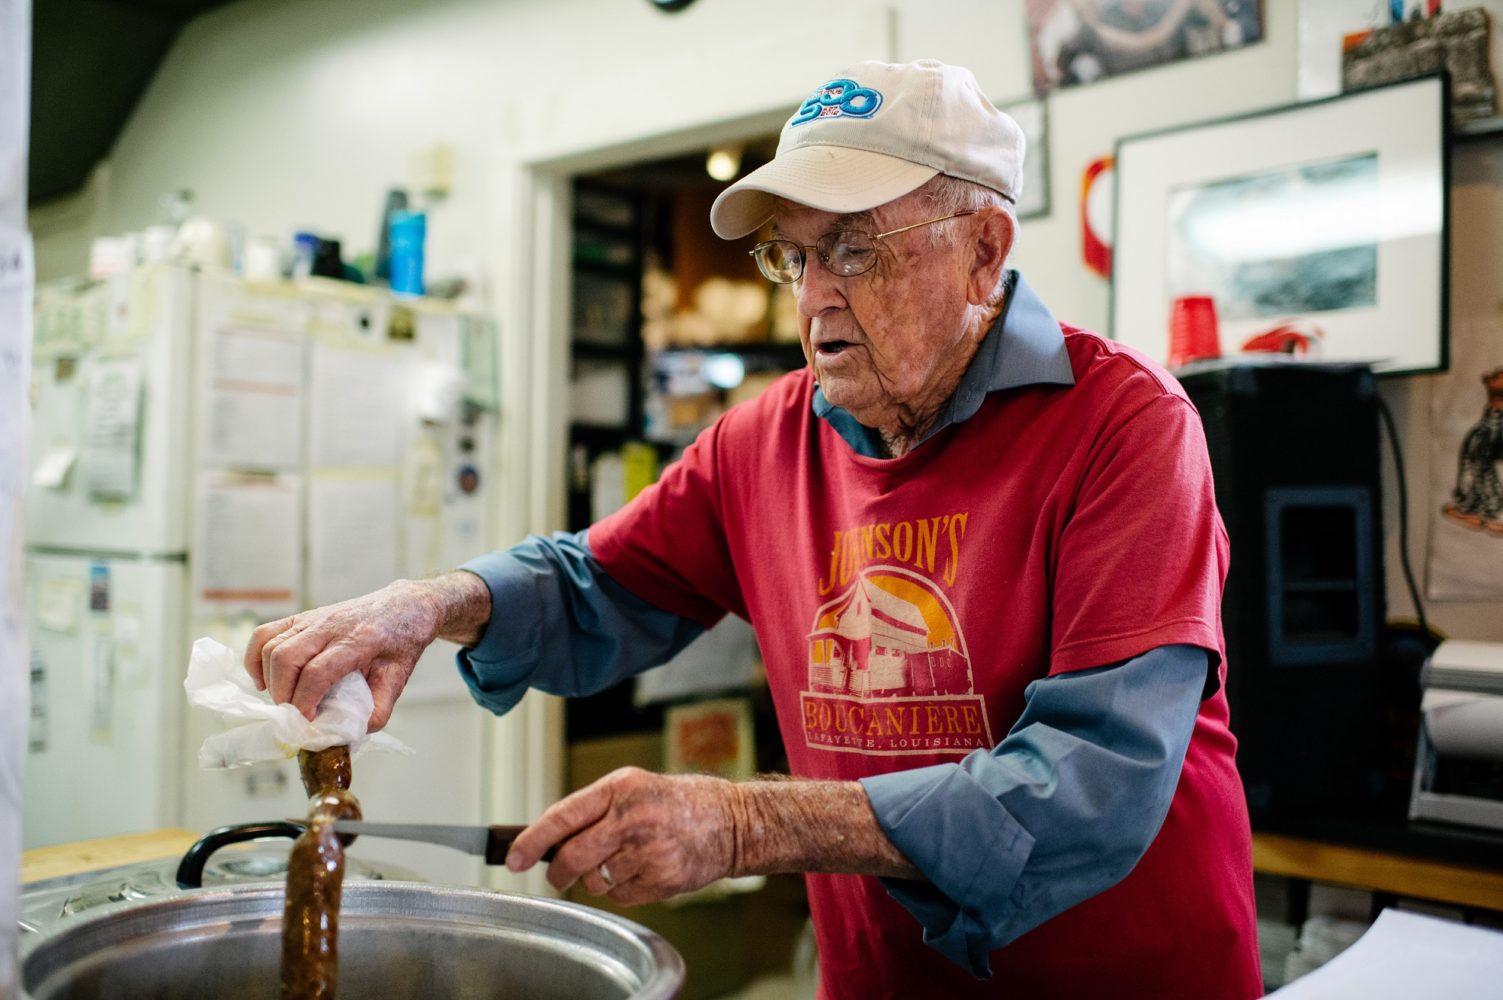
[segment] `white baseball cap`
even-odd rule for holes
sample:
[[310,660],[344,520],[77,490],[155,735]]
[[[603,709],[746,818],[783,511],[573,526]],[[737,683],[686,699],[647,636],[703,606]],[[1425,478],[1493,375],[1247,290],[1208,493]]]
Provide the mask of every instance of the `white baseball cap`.
[[1017,123],[987,100],[970,71],[930,59],[903,64],[866,61],[839,72],[815,89],[784,126],[775,158],[734,183],[716,198],[710,214],[712,228],[721,238],[736,239],[753,232],[772,217],[775,196],[825,211],[842,213],[866,211],[910,192],[940,173],[982,184],[1015,202],[1021,191],[1025,138]]

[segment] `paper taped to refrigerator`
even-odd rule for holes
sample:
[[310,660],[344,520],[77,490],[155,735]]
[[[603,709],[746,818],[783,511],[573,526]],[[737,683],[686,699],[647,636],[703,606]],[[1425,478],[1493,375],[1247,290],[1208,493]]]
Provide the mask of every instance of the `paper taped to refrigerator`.
[[308,491],[308,603],[317,606],[338,602],[380,589],[401,575],[398,556],[399,520],[399,483],[394,473],[369,476],[310,476]]
[[203,457],[207,462],[240,468],[281,469],[296,467],[301,463],[304,395],[303,336],[300,331],[226,323],[211,331],[206,349],[206,383],[203,387],[205,426],[202,431]]
[[82,582],[73,576],[48,576],[37,581],[34,619],[41,628],[63,634],[71,634],[77,631],[80,611],[84,603]]
[[406,403],[402,359],[388,354],[338,350],[317,344],[313,349],[311,367],[310,465],[318,468],[341,467],[389,468],[399,463]]
[[99,359],[90,375],[82,448],[78,460],[79,477],[86,495],[93,499],[130,499],[137,489],[137,458],[139,451],[143,378],[140,361],[135,358]]
[[60,490],[66,486],[68,475],[77,459],[77,448],[70,444],[54,444],[42,457],[34,469],[32,480],[35,485],[46,488]]
[[198,501],[199,525],[195,563],[197,603],[227,612],[246,612],[272,617],[295,610],[300,588],[302,545],[300,526],[300,478],[291,476],[239,477],[226,474],[202,474]]
[[194,643],[184,685],[190,704],[216,712],[225,723],[246,723],[204,740],[197,758],[203,768],[228,768],[291,758],[301,749],[318,750],[347,743],[354,757],[370,748],[412,754],[413,750],[386,732],[367,733],[367,724],[375,704],[364,676],[353,672],[335,684],[321,702],[314,720],[310,722],[290,703],[277,704],[255,688],[237,653],[213,639],[201,638]]

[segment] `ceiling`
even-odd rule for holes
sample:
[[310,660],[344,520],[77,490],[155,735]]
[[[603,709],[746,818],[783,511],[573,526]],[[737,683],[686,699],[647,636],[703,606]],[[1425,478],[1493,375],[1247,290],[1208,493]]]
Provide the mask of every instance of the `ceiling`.
[[[28,193],[32,206],[82,189],[95,165],[108,156],[128,118],[182,28],[195,17],[235,0],[33,0],[33,35]],[[704,152],[610,172],[600,178],[635,187],[672,187],[690,184],[716,184],[704,172]],[[742,173],[770,160],[776,147],[776,135],[743,144]]]
[[32,0],[33,35],[28,193],[32,205],[81,189],[93,167],[108,154],[130,114],[182,27],[192,18],[232,0]]

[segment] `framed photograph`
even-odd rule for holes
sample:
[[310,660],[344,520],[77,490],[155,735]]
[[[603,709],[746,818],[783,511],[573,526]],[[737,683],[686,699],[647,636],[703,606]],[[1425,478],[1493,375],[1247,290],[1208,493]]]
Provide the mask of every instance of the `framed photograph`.
[[1026,142],[1022,191],[1016,206],[1017,215],[1020,220],[1049,214],[1050,205],[1047,109],[1044,100],[1026,99],[999,105],[999,109],[1013,118],[1023,131]]
[[1244,46],[1262,39],[1262,0],[1027,0],[1035,93],[1042,96],[1055,88],[1089,83],[1126,72]]
[[1273,351],[1312,361],[1369,363],[1383,374],[1435,372],[1447,367],[1449,121],[1446,78],[1435,75],[1324,100],[1119,140],[1116,153],[1115,248],[1110,334],[1164,364],[1170,356],[1172,303],[1208,295],[1213,302],[1221,356],[1269,357]]

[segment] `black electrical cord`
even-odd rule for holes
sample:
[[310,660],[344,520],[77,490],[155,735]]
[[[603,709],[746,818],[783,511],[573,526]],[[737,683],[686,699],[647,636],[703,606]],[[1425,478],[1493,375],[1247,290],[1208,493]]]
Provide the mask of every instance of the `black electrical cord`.
[[1380,415],[1393,452],[1395,467],[1399,508],[1398,517],[1400,557],[1404,576],[1414,607],[1421,635],[1427,637],[1431,634],[1410,561],[1408,541],[1408,505],[1403,458],[1394,420],[1390,410],[1379,393],[1377,400]]

